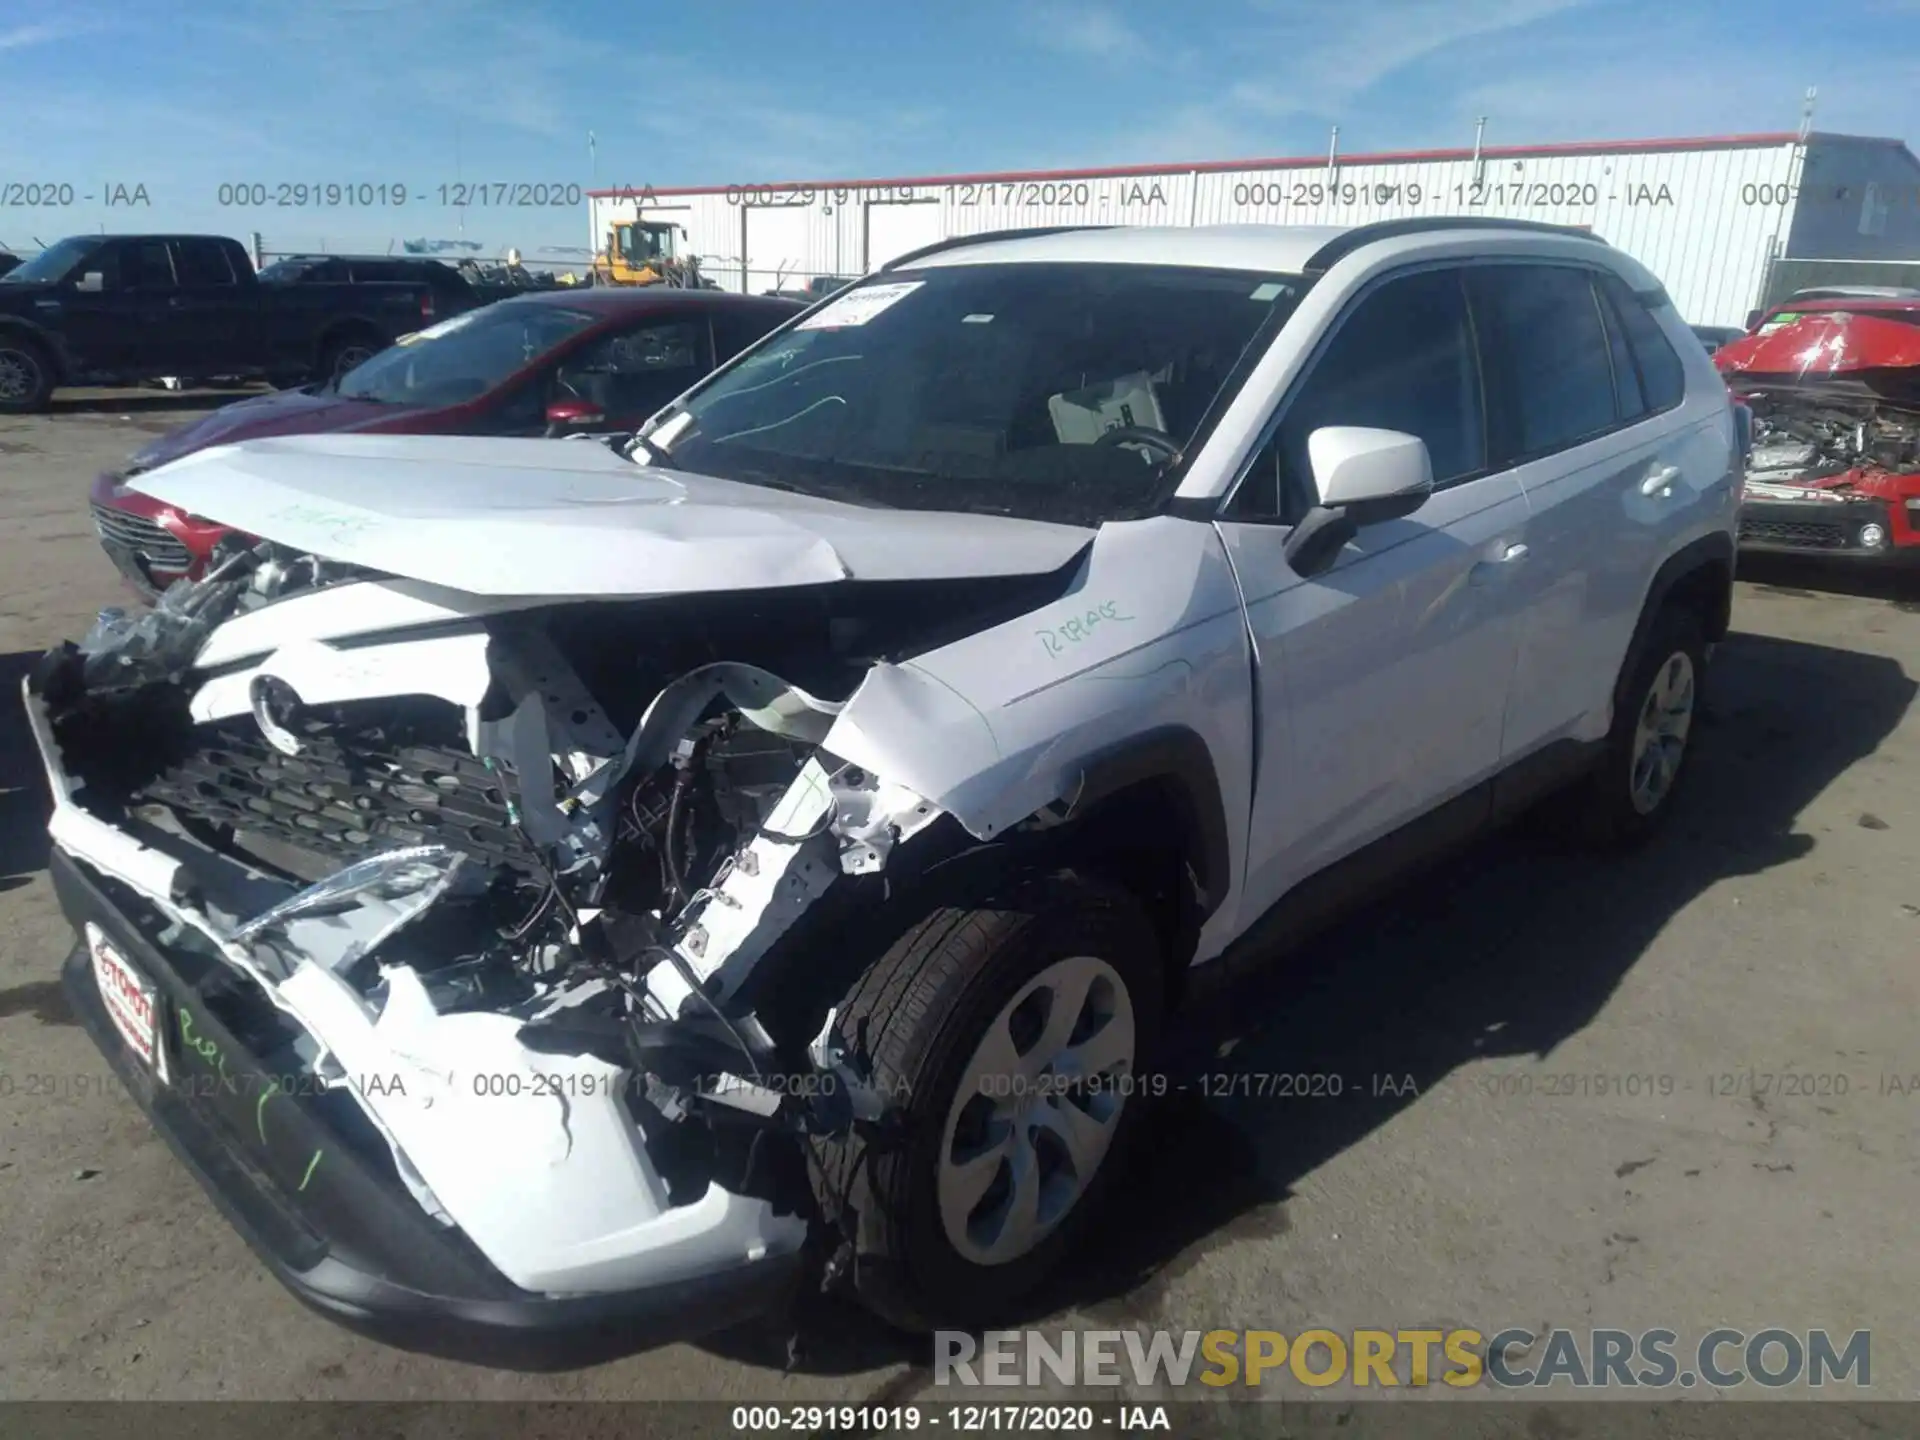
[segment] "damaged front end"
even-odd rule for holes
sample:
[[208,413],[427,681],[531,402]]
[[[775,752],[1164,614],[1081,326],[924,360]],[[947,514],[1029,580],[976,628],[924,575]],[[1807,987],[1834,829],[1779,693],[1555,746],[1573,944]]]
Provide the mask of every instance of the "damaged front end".
[[1732,389],[1754,414],[1754,436],[1743,495],[1739,535],[1742,548],[1882,559],[1920,554],[1920,312],[1861,313],[1825,311],[1789,317],[1716,353],[1715,359]]
[[[473,605],[263,545],[228,555],[203,582],[182,582],[137,621],[107,614],[84,642],[50,651],[26,683],[26,703],[55,798],[56,879],[77,927],[157,986],[152,1093],[173,1104],[184,1085],[240,1087],[215,1123],[294,1211],[350,1170],[407,1199],[406,1238],[346,1246],[402,1256],[355,1272],[388,1272],[431,1240],[505,1287],[484,1304],[587,1304],[642,1290],[672,1295],[673,1331],[697,1326],[683,1288],[799,1254],[810,1223],[799,1136],[884,1122],[886,1103],[824,1039],[843,956],[822,953],[825,917],[859,910],[903,847],[944,818],[932,800],[836,756],[837,730],[871,673],[945,635],[1032,607],[1034,577],[621,601]],[[372,1312],[364,1278],[329,1289],[270,1240],[283,1278],[338,1315]],[[283,1155],[271,1139],[295,1112],[321,1129]],[[301,1212],[285,1221],[325,1249],[326,1225]],[[384,1275],[378,1284],[430,1293],[432,1278]]]

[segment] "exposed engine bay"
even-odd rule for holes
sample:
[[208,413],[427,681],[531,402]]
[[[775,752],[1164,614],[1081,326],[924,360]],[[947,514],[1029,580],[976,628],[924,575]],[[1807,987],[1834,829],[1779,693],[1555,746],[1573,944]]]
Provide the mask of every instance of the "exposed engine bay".
[[[1907,309],[1890,307],[1877,310],[1831,309],[1779,315],[1757,332],[1720,349],[1714,357],[1733,391],[1754,413],[1754,438],[1746,479],[1748,497],[1765,502],[1808,503],[1831,507],[1853,500],[1903,508],[1902,499],[1915,493],[1920,467],[1920,329]],[[1834,538],[1818,521],[1807,535]]]
[[[280,548],[234,544],[203,581],[178,583],[138,619],[108,611],[82,641],[49,652],[29,682],[29,702],[56,794],[55,841],[135,891],[168,936],[194,932],[295,1022],[315,1075],[354,1094],[391,1150],[397,1172],[429,1215],[462,1229],[515,1284],[545,1292],[600,1291],[798,1244],[805,1224],[788,1177],[756,1136],[829,1132],[882,1119],[886,1102],[826,1040],[831,1017],[774,957],[832,921],[822,896],[856,909],[894,854],[944,819],[929,799],[836,757],[828,737],[870,671],[1032,608],[1060,589],[1057,574],[534,605],[332,635],[306,615],[383,587],[383,578]],[[929,835],[911,863],[927,864],[947,843]],[[367,1087],[365,1077],[399,1074],[404,1085]]]
[[1755,413],[1755,437],[1748,473],[1755,479],[1786,478],[1814,485],[1863,470],[1902,475],[1920,472],[1920,399],[1904,404],[1878,397],[1829,394],[1827,386],[1804,390],[1758,391],[1748,399]]

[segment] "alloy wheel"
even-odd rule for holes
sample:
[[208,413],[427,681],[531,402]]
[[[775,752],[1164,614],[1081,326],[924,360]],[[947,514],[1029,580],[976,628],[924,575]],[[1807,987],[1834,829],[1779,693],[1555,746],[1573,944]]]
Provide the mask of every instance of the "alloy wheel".
[[963,1257],[980,1265],[1002,1265],[1028,1255],[1061,1223],[1087,1190],[1113,1143],[1137,1050],[1135,1019],[1128,987],[1111,964],[1092,956],[1075,956],[1055,962],[1027,981],[990,1023],[966,1065],[944,1128],[936,1182],[940,1215],[947,1238]]
[[1650,815],[1666,800],[1679,773],[1693,717],[1697,687],[1693,661],[1685,651],[1675,651],[1657,671],[1640,708],[1635,730],[1630,771],[1630,793],[1634,809],[1641,815]]
[[40,371],[37,363],[32,356],[20,350],[0,350],[0,400],[19,402],[27,401],[35,392],[40,382]]

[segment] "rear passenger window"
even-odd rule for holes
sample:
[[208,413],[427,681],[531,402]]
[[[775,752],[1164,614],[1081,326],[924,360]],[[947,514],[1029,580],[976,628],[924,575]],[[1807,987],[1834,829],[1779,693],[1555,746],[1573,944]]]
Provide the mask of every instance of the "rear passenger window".
[[1486,446],[1480,377],[1461,274],[1457,269],[1420,272],[1388,281],[1368,296],[1340,324],[1289,404],[1275,436],[1253,465],[1231,510],[1242,518],[1297,519],[1318,500],[1307,458],[1307,440],[1313,430],[1327,426],[1364,426],[1414,433],[1427,443],[1436,486],[1486,469]]
[[1677,353],[1644,303],[1617,277],[1609,276],[1602,282],[1617,313],[1621,316],[1628,344],[1636,364],[1649,411],[1656,413],[1680,405],[1685,395],[1684,367]]
[[1608,295],[1603,307],[1603,317],[1608,336],[1618,419],[1624,424],[1643,418],[1648,410],[1635,359],[1628,344],[1621,314],[1612,296]]
[[1505,464],[1566,449],[1617,424],[1613,365],[1592,278],[1586,270],[1553,266],[1514,265],[1473,269],[1475,317],[1482,325],[1481,340],[1492,366],[1502,372],[1504,405],[1499,416],[1500,450]]
[[202,241],[181,241],[174,244],[174,259],[180,285],[188,287],[201,286],[231,285],[236,281],[226,249],[219,245]]

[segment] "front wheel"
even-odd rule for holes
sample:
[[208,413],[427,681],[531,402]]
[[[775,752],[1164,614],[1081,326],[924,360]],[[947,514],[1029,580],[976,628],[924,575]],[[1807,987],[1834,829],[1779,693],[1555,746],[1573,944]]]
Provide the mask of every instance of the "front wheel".
[[0,413],[34,413],[46,408],[54,387],[53,368],[44,350],[32,341],[0,335]]
[[1161,1017],[1162,967],[1153,924],[1128,894],[1065,871],[1032,880],[981,906],[939,908],[902,936],[858,981],[835,1021],[840,1044],[865,1063],[875,1087],[897,1107],[897,1123],[882,1137],[861,1133],[812,1143],[813,1186],[824,1214],[853,1243],[853,1285],[862,1302],[892,1323],[911,1330],[990,1323],[1039,1284],[1069,1253],[1123,1162]]

